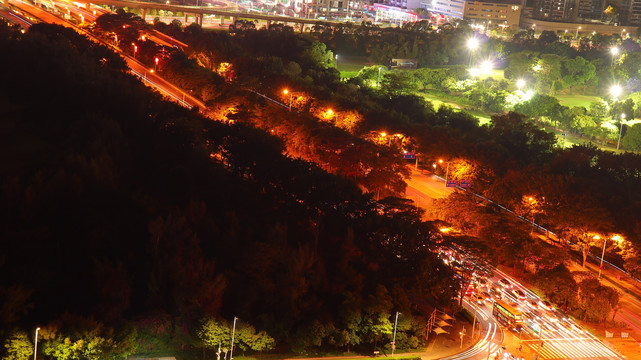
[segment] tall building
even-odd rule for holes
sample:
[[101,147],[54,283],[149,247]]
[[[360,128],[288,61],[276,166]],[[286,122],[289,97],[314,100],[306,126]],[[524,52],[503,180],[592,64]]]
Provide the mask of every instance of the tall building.
[[464,6],[465,1],[461,0],[421,0],[421,7],[432,13],[434,13],[446,16],[458,18],[463,18]]
[[497,27],[510,28],[514,30],[518,30],[521,15],[523,7],[521,1],[517,0],[496,0],[494,1],[466,1],[464,8],[464,19],[471,20],[475,22],[481,22],[485,25],[491,27]]
[[466,19],[482,23],[491,27],[508,27],[514,29],[518,29],[521,13],[523,8],[521,0],[497,0],[475,1],[451,0],[422,0],[421,6],[430,12],[446,16]]
[[626,25],[641,25],[641,0],[624,0],[621,7],[622,23]]
[[539,0],[535,2],[534,13],[535,18],[552,21],[573,21],[576,17],[576,2],[580,0]]
[[605,4],[605,0],[575,0],[574,9],[574,14],[572,20],[599,20],[602,18]]

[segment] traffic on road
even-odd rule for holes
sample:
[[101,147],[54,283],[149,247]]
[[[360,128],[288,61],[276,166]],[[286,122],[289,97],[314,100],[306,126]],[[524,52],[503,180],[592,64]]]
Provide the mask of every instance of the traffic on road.
[[444,263],[452,267],[455,272],[457,280],[464,286],[462,293],[468,309],[484,316],[490,314],[503,331],[510,332],[518,342],[515,347],[517,350],[511,353],[502,347],[493,355],[498,359],[522,359],[525,352],[532,353],[539,359],[625,359],[588,332],[545,299],[541,298],[506,273],[489,265],[461,248],[441,246],[437,253]]

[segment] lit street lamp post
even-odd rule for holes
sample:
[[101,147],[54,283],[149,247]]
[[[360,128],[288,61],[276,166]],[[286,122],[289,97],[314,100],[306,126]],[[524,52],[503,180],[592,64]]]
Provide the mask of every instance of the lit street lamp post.
[[[617,100],[617,99],[622,92],[622,88],[618,85],[613,85],[610,89],[610,93],[612,97],[612,103],[614,104]],[[619,150],[621,134],[623,118],[620,123],[619,140],[617,144],[617,150]],[[624,114],[622,114],[622,119],[624,116]]]
[[159,62],[159,58],[157,57],[155,57],[155,65],[154,70],[157,71],[157,67]]
[[621,137],[622,131],[622,126],[625,119],[625,113],[622,113],[621,115],[620,126],[617,145],[617,150],[619,150],[620,146]]
[[613,65],[616,54],[617,56],[619,52],[619,48],[615,46],[610,49],[610,51],[612,56],[611,60],[611,65]]
[[283,90],[283,94],[287,95],[288,94],[290,95],[289,108],[290,113],[292,109],[293,94],[288,89],[284,89],[286,90]]
[[[446,195],[447,185],[448,178],[449,172],[449,160],[446,164],[446,171],[445,180],[445,184],[443,192],[444,197]],[[439,164],[442,164],[444,160],[440,159],[438,160]]]
[[[604,238],[604,242],[602,254],[600,262],[599,272],[598,279],[600,279],[602,271],[605,252],[607,240],[607,238]],[[613,240],[618,241],[620,240],[620,236],[616,235],[612,237]],[[595,238],[598,238],[598,236],[595,236]]]
[[521,79],[520,78],[517,82],[517,87],[520,92],[522,88],[525,84],[525,80]]
[[233,360],[233,356],[234,342],[235,331],[236,323],[238,319],[237,317],[234,317],[233,327],[232,336],[231,347],[230,352],[230,356],[229,360]]
[[394,327],[393,340],[391,345],[392,347],[392,357],[394,354],[395,349],[396,345],[395,342],[397,325],[398,319],[398,315],[399,317],[400,312],[397,311],[396,314]]
[[579,32],[582,28],[583,27],[579,26],[576,31],[575,39],[576,38],[578,38],[578,34]]
[[468,67],[471,66],[472,59],[474,51],[478,48],[479,44],[478,40],[476,38],[472,37],[467,42],[467,46],[470,51],[470,55]]
[[38,333],[40,329],[40,327],[38,327],[36,328],[35,337],[34,354],[34,360],[36,360],[37,354],[38,337]]
[[379,65],[378,70],[377,86],[378,87],[380,88],[380,83],[381,71],[382,67],[380,66]]

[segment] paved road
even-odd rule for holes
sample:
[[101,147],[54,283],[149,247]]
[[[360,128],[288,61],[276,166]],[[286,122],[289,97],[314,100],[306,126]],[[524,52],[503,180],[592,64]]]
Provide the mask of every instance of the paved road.
[[[26,1],[18,0],[10,0],[10,4],[31,15],[45,22],[56,24],[71,28],[86,36],[93,41],[97,42],[109,47],[120,54],[124,59],[131,70],[133,74],[137,75],[147,85],[153,87],[161,93],[182,105],[191,108],[195,106],[204,108],[205,104],[185,91],[177,87],[165,80],[151,69],[147,67],[143,64],[125,54],[118,48],[101,40],[66,21]],[[70,4],[69,10],[74,9]]]

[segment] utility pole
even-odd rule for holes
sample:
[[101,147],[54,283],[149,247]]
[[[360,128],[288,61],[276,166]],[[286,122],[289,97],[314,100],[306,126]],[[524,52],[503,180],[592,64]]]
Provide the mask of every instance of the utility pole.
[[395,342],[397,325],[398,319],[400,312],[397,311],[396,313],[395,320],[394,328],[393,339],[391,346],[392,346],[392,357],[394,354],[395,349],[396,345]]
[[472,333],[472,339],[474,339],[475,335],[476,324],[477,314],[477,310],[475,309],[473,324]]

